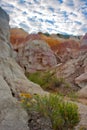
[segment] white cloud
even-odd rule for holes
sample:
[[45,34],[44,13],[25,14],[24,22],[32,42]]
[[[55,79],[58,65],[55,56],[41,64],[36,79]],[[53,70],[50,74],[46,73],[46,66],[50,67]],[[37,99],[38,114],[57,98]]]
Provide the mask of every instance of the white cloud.
[[0,6],[8,12],[10,16],[10,25],[13,27],[21,27],[23,28],[30,33],[35,32],[41,31],[46,32],[53,33],[64,32],[72,34],[83,34],[86,32],[87,32],[86,28],[87,26],[87,13],[85,15],[85,13],[87,10],[87,5],[85,0],[63,0],[63,3],[62,3],[57,0],[20,0],[8,0],[10,1],[5,0],[1,0],[0,5]]

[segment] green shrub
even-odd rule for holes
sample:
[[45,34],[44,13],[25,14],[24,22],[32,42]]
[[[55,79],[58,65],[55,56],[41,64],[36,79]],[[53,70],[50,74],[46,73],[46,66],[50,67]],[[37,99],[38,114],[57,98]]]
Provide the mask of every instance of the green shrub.
[[29,79],[30,80],[33,82],[34,82],[40,85],[42,88],[47,90],[52,89],[52,90],[60,87],[63,85],[65,88],[69,88],[71,86],[65,81],[64,77],[63,79],[62,77],[58,78],[54,75],[55,74],[48,71],[46,72],[36,72],[32,74],[27,75],[27,76]]
[[34,72],[36,73],[32,73],[28,75],[27,74],[28,79],[35,83],[36,83],[42,86],[44,83],[44,81],[42,77],[42,73],[40,72]]
[[[56,130],[69,130],[67,129],[73,130],[73,129],[77,124],[79,121],[79,119],[78,108],[76,104],[69,102],[65,102],[62,97],[58,96],[60,95],[54,95],[52,94],[48,96],[42,96],[44,97],[39,96],[35,96],[34,99],[28,100],[26,98],[24,102],[23,100],[23,104],[28,107],[27,108],[26,110],[29,111],[35,111],[39,113],[40,114],[45,117],[49,117],[51,121],[53,129]],[[25,102],[28,101],[30,102]],[[28,104],[30,105],[27,105]]]

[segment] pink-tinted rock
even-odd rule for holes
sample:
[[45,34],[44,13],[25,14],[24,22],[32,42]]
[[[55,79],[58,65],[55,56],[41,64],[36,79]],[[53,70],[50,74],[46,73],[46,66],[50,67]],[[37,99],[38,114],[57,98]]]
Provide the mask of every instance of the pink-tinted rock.
[[81,41],[80,51],[87,51],[87,33],[82,37],[80,43]]
[[69,39],[62,42],[62,43],[58,45],[57,49],[56,54],[61,58],[62,62],[66,62],[68,60],[73,59],[77,57],[78,57],[79,50],[79,46],[80,46],[79,42],[72,39]]
[[[83,77],[80,78],[81,82],[78,82],[78,84],[76,78],[77,80],[79,76],[83,74],[84,76],[84,73],[87,73],[87,53],[82,54],[84,55],[78,55],[80,56],[76,59],[72,59],[64,63],[62,63],[59,65],[55,67],[54,68],[54,69],[56,72],[58,78],[61,77],[65,78],[70,84],[73,84],[71,85],[78,89],[82,88],[80,87],[86,87],[82,85],[87,85],[87,82],[84,82],[83,78],[82,81],[81,78]],[[84,78],[87,78],[86,75]]]
[[41,40],[42,38],[45,42],[46,41],[47,44],[50,45],[51,48],[55,53],[57,57],[60,57],[61,61],[61,62],[65,62],[70,59],[78,57],[79,50],[80,44],[79,40],[74,38],[68,38],[70,39],[66,38],[68,39],[60,38],[56,35],[47,36],[42,34],[39,36],[41,36]]
[[29,34],[22,29],[20,28],[13,28],[11,29],[10,30],[10,40],[12,44],[14,49],[17,49],[19,44],[23,43],[25,39],[28,35]]
[[29,34],[25,39],[24,43],[25,42],[31,40],[41,40],[41,38],[39,34]]
[[31,40],[27,41],[24,45],[23,43],[23,46],[19,47],[18,50],[17,60],[21,67],[25,69],[27,73],[28,72],[35,72],[36,70],[41,71],[39,70],[44,70],[48,69],[48,68],[53,66],[57,64],[57,61],[55,56],[54,53],[47,44],[47,43],[41,40],[36,40],[30,41]]

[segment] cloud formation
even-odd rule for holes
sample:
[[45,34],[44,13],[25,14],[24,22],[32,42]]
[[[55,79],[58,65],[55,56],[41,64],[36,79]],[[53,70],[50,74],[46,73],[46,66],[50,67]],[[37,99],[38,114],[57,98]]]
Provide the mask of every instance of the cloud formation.
[[1,0],[0,5],[2,8],[6,10],[10,17],[10,23],[11,27],[18,27],[23,28],[30,33],[36,33],[40,31],[44,32],[55,33],[66,33],[70,34],[77,35],[83,34],[87,32],[87,1],[85,0],[47,0],[8,0],[10,1],[5,0]]

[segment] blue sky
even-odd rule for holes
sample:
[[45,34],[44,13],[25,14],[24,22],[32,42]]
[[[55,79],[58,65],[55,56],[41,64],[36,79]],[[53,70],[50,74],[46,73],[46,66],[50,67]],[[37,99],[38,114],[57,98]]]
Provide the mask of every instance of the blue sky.
[[17,27],[22,28],[29,32],[30,33],[36,33],[40,31],[44,32],[53,33],[57,33],[61,32],[62,33],[66,33],[76,35],[82,35],[86,33],[87,31],[87,0],[0,0],[0,6],[4,9],[6,10],[10,17],[10,26],[13,27]]

